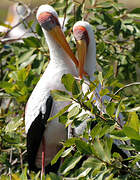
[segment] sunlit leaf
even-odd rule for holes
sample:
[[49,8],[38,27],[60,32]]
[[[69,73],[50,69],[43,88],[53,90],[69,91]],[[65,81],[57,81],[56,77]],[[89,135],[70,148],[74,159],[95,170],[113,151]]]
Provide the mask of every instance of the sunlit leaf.
[[76,166],[76,165],[80,160],[82,157],[79,153],[76,153],[75,155],[68,158],[64,160],[64,161],[60,169],[60,172],[63,174],[65,174]]
[[63,75],[61,80],[67,90],[71,92],[72,90],[72,85],[74,81],[74,77],[70,74],[65,74]]
[[71,147],[67,149],[62,153],[61,157],[65,157],[75,148],[71,146]]
[[49,118],[47,121],[50,121],[64,114],[68,109],[71,105],[72,104],[70,104],[66,106],[62,109],[55,115],[54,116]]
[[56,101],[71,101],[71,96],[67,93],[65,91],[57,90],[51,90],[51,94]]
[[133,129],[137,132],[139,133],[140,129],[140,122],[137,114],[135,113],[137,112],[129,112],[128,120],[125,125],[125,127],[129,127]]
[[22,125],[23,121],[23,118],[19,119],[18,118],[14,120],[11,120],[7,125],[5,129],[5,131],[6,133],[14,131],[16,131],[17,128],[21,125]]
[[64,150],[64,148],[62,148],[55,156],[52,160],[51,163],[51,165],[55,164],[57,161],[61,156]]
[[36,49],[31,49],[29,50],[20,56],[18,63],[19,63],[19,64],[27,61],[33,53],[35,50]]
[[79,112],[80,111],[79,106],[74,106],[68,113],[68,117],[69,119],[74,116],[76,116]]

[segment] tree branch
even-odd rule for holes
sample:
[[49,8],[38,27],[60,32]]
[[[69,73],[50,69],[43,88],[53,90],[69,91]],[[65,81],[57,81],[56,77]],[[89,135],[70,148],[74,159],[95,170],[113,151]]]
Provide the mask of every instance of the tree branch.
[[[131,87],[129,86],[140,85],[140,82],[135,82],[133,83],[128,84],[121,88],[117,90],[114,94],[115,95],[116,95],[120,92],[126,88]],[[114,99],[112,98],[108,101],[110,102]]]

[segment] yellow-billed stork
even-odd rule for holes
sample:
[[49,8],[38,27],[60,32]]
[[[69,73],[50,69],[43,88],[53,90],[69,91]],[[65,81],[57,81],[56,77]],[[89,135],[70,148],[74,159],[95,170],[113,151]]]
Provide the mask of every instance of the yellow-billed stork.
[[[93,81],[95,79],[94,74],[96,70],[96,44],[93,30],[91,26],[88,22],[84,21],[80,21],[76,22],[73,28],[73,34],[75,38],[77,47],[78,58],[79,62],[79,77],[84,79],[85,71],[89,77],[90,80]],[[123,156],[121,157],[126,158],[131,155],[130,154],[128,151],[122,150],[117,146],[123,143],[122,142],[118,140],[115,140],[112,146],[112,152],[118,152]],[[78,135],[82,133],[86,127],[87,125],[86,121],[82,123],[81,124],[80,126],[75,128],[74,131],[75,135]],[[98,96],[96,96],[95,99],[96,99],[96,103],[95,104],[102,113],[105,113],[105,108],[103,104],[104,103],[99,100]],[[86,83],[84,83],[82,89],[84,93],[86,93],[89,87]],[[101,87],[101,85],[100,84],[96,91],[97,93],[97,94]],[[109,97],[105,95],[104,99],[108,99],[109,101]],[[123,124],[123,121],[121,120],[122,121],[121,124]],[[94,121],[96,123],[92,124],[94,125],[97,123]]]
[[54,89],[64,90],[64,86],[61,83],[61,78],[63,74],[70,73],[74,75],[78,75],[77,74],[76,66],[78,66],[78,62],[71,50],[69,46],[61,29],[57,14],[55,10],[51,6],[47,5],[42,5],[38,8],[36,17],[39,23],[42,28],[44,34],[49,48],[50,54],[50,61],[44,73],[34,89],[27,103],[25,113],[25,125],[27,136],[27,148],[29,168],[33,170],[40,168],[44,169],[48,165],[52,159],[60,149],[60,141],[67,139],[67,133],[65,127],[60,122],[59,124],[58,118],[54,119],[53,121],[47,122],[47,119],[52,116],[59,112],[62,108],[69,103],[56,102],[51,96],[50,91]]
[[88,22],[84,21],[80,21],[76,22],[73,28],[73,34],[76,40],[78,54],[79,64],[79,74],[80,78],[83,78],[84,72],[87,72],[88,76],[89,76],[91,81],[92,81],[96,78],[94,78],[94,73],[96,70],[96,43],[94,37],[94,33],[91,26]]

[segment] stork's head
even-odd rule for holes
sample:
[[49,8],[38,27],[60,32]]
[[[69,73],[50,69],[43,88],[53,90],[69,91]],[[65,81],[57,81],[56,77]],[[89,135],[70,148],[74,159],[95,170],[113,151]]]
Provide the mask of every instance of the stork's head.
[[39,23],[43,29],[45,31],[56,41],[58,45],[64,49],[64,50],[73,61],[76,65],[77,66],[79,65],[78,60],[77,60],[69,46],[63,33],[58,19],[58,16],[55,10],[51,6],[47,5],[41,5],[38,10],[37,12],[37,16],[36,16]]
[[[89,62],[89,59],[91,59],[90,55],[91,56],[95,56],[95,59],[96,61],[96,49],[95,45],[94,34],[91,26],[88,22],[84,21],[80,21],[76,22],[73,28],[73,34],[75,38],[76,42],[78,55],[79,65],[79,77],[82,78],[84,74],[85,75],[88,75],[89,72],[87,72],[90,68],[91,70],[91,62]],[[91,51],[88,57],[87,56],[89,50]],[[84,67],[87,67],[87,69],[84,69]],[[94,57],[92,57],[93,59]]]

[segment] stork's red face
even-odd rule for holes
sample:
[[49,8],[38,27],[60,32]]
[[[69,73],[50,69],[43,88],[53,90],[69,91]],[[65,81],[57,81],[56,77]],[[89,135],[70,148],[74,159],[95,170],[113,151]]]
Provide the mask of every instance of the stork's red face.
[[60,26],[60,25],[57,18],[52,14],[48,12],[44,12],[40,14],[38,18],[38,22],[40,23],[42,27],[48,31],[49,31],[56,27],[56,26]]
[[88,33],[85,27],[81,26],[78,26],[74,27],[73,33],[76,40],[77,49],[78,53],[79,65],[79,77],[82,78],[84,74],[86,76],[88,75],[84,70],[84,65],[86,60],[87,50],[88,50],[89,38]]
[[50,34],[53,38],[65,51],[73,61],[78,68],[79,63],[75,56],[70,48],[70,47],[67,42],[63,32],[62,31],[57,17],[52,14],[53,13],[47,12],[43,12],[38,15],[37,19],[39,23],[43,28],[45,30]]

